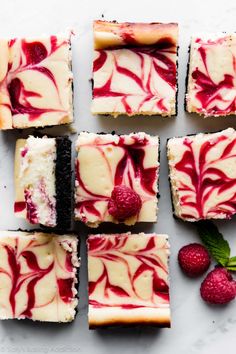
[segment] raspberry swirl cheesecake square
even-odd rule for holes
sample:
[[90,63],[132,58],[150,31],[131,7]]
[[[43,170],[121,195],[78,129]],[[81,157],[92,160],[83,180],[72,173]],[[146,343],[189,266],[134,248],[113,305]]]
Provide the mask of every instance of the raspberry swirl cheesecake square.
[[0,54],[1,58],[0,81],[0,129],[39,127],[57,125],[73,122],[72,89],[71,52],[71,46],[70,35],[55,35],[39,38],[28,38],[5,40],[0,40]]
[[125,114],[129,116],[138,115],[155,115],[170,116],[176,114],[177,70],[178,25],[175,23],[161,24],[163,23],[121,23],[101,21],[94,21],[94,51],[93,74],[93,91],[92,114],[109,114],[115,117],[121,114]]
[[72,207],[71,162],[71,142],[67,136],[52,138],[45,136],[41,138],[31,136],[26,139],[18,139],[16,144],[15,159],[15,200],[14,209],[16,217],[23,218],[32,224],[40,224],[46,227],[55,228],[58,230],[66,230],[70,228],[71,222]]
[[188,83],[186,99],[186,107],[188,112],[195,112],[206,117],[209,116],[225,116],[231,114],[236,115],[236,72],[235,68],[236,46],[236,34],[222,34],[208,34],[201,36],[194,36],[191,41],[189,66]]
[[170,327],[170,314],[168,268],[169,250],[168,235],[146,234],[142,233],[136,234],[124,233],[126,234],[107,234],[90,235],[87,242],[88,250],[88,270],[89,292],[89,328],[96,328],[104,326],[131,325],[152,325],[162,327]]
[[230,219],[236,212],[236,133],[233,128],[229,128],[220,132],[205,134],[201,133],[196,135],[169,139],[167,146],[169,164],[170,180],[174,213],[177,217],[187,221],[197,221],[203,219]]
[[70,235],[62,235],[48,234],[40,232],[0,231],[0,320],[13,319],[24,319],[26,318],[39,321],[60,322],[69,322],[74,319],[78,302],[76,285],[77,281],[76,273],[79,266],[79,260],[77,254],[77,248],[78,242],[77,237]]
[[130,225],[140,222],[155,222],[157,218],[157,201],[159,169],[159,138],[143,133],[134,133],[127,135],[98,134],[82,132],[79,136],[76,145],[78,155],[76,161],[75,204],[75,218],[83,222],[92,227],[96,227],[102,222],[124,223]]

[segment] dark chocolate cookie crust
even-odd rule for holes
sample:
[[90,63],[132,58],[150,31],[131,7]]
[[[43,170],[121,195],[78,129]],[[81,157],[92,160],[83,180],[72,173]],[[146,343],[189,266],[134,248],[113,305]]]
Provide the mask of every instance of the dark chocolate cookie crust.
[[71,140],[66,136],[64,137],[56,137],[57,156],[55,164],[56,164],[56,168],[55,172],[56,178],[56,201],[57,223],[56,230],[67,230],[71,227],[72,204],[72,186],[71,182],[72,178],[71,161]]
[[188,112],[187,107],[187,102],[188,86],[189,77],[190,67],[190,53],[191,49],[189,44],[188,51],[188,58],[186,74],[185,81],[185,89],[184,106],[184,111],[187,112]]

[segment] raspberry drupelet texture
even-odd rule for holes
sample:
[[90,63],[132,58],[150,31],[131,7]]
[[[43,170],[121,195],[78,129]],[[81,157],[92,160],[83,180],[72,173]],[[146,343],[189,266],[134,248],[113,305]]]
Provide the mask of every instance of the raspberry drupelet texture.
[[211,304],[225,304],[235,299],[236,293],[236,281],[232,277],[228,270],[222,267],[217,267],[207,275],[201,285],[200,292],[202,299],[207,302]]
[[210,264],[210,256],[207,250],[203,245],[196,243],[192,243],[181,248],[178,255],[178,261],[180,266],[184,273],[190,277],[196,277],[201,275],[209,268]]
[[140,197],[135,191],[130,188],[123,185],[119,185],[121,186],[115,186],[112,192],[111,197],[109,201],[108,208],[109,213],[118,220],[121,221],[133,216],[137,215],[140,211],[142,204],[141,198]]

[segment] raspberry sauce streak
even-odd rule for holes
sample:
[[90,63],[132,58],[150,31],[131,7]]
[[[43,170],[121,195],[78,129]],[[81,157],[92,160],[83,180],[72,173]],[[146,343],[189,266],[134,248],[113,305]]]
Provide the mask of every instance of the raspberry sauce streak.
[[15,202],[14,205],[14,212],[17,213],[24,211],[26,208],[26,202],[22,202],[22,201],[20,202]]
[[[184,211],[181,213],[181,217],[186,219],[197,219],[218,218],[222,216],[225,218],[231,218],[236,212],[236,173],[231,177],[228,173],[227,164],[235,164],[236,158],[236,139],[235,135],[231,140],[223,134],[215,138],[210,139],[202,143],[198,155],[194,147],[194,143],[191,137],[183,139],[184,150],[183,154],[179,162],[175,164],[175,170],[187,176],[191,183],[187,184],[180,181],[179,194],[180,192],[180,203],[181,207]],[[216,149],[220,152],[216,158],[209,157]],[[226,168],[221,167],[226,165]]]

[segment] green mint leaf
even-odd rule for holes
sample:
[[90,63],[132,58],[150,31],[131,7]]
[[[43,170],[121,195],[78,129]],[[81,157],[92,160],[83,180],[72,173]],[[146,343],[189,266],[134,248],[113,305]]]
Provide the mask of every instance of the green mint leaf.
[[226,266],[227,270],[235,272],[236,270],[236,266],[232,267],[234,266],[230,267]]
[[227,264],[227,268],[230,267],[236,267],[236,257],[231,257],[228,262]]
[[[224,239],[222,234],[220,233],[218,229],[212,222],[208,221],[201,221],[197,223],[197,229],[203,243],[208,250],[209,252],[216,261],[221,265],[225,267],[227,266],[230,258],[230,248],[228,242]],[[233,269],[234,268],[234,264],[232,264]]]

